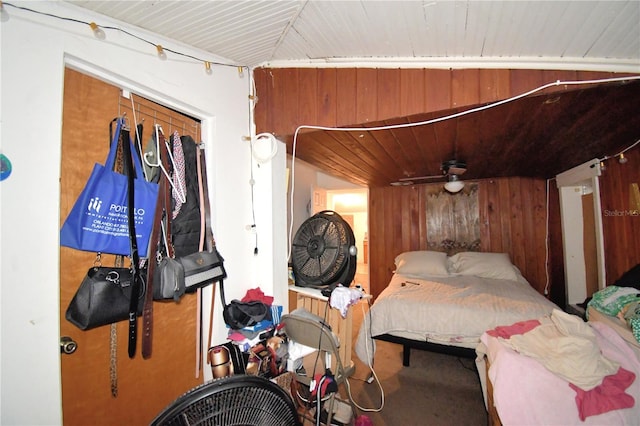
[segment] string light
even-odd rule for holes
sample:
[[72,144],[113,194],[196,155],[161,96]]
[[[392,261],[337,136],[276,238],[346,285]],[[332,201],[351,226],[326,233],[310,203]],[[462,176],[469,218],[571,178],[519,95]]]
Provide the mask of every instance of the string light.
[[166,60],[167,58],[167,56],[162,46],[163,45],[157,44],[156,46],[158,57],[162,60]]
[[1,22],[5,22],[9,20],[9,14],[8,14],[3,6],[3,2],[1,0],[0,2],[0,20]]
[[73,18],[66,17],[40,11],[6,2],[0,1],[0,11],[2,15],[2,21],[8,20],[9,16],[6,10],[5,6],[9,6],[16,9],[65,21],[88,25],[93,32],[96,38],[105,40],[106,36],[105,30],[117,31],[151,45],[155,47],[158,55],[163,61],[167,59],[167,52],[184,57],[189,58],[204,64],[207,73],[211,73],[212,65],[235,67],[238,69],[241,77],[243,76],[243,66],[238,66],[237,64],[233,64],[202,59],[195,56],[167,48],[130,32],[122,28],[113,26],[101,26],[94,22],[89,22]]
[[103,40],[106,38],[106,34],[104,32],[95,22],[90,22],[89,25],[93,32],[95,37],[101,40]]
[[635,141],[635,142],[618,153],[613,155],[608,155],[600,159],[599,158],[600,163],[600,167],[602,171],[606,170],[605,161],[613,158],[618,157],[618,161],[620,164],[624,164],[628,162],[628,158],[626,157],[624,153],[634,148],[640,144],[640,139]]

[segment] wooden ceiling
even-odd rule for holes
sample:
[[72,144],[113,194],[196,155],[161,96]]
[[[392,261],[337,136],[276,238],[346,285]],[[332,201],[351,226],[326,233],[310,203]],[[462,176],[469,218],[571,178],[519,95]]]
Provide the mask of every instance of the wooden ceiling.
[[[513,85],[518,76],[501,81],[508,93],[499,85],[491,85],[489,97],[482,76],[469,88],[463,70],[480,68],[489,75],[492,69],[513,70],[559,70],[572,74],[583,72],[638,73],[640,53],[640,2],[632,0],[618,1],[323,1],[291,0],[275,2],[243,1],[117,1],[69,0],[75,8],[95,13],[98,25],[124,26],[129,32],[154,39],[155,34],[166,37],[167,60],[193,61],[199,67],[201,61],[175,54],[190,46],[198,50],[197,58],[223,65],[246,66],[260,76],[262,67],[281,77],[257,82],[256,126],[259,132],[272,132],[287,143],[291,154],[294,128],[302,123],[362,127],[415,123],[443,117],[529,90],[537,84]],[[537,95],[438,123],[390,130],[345,132],[304,130],[298,140],[296,156],[333,175],[363,186],[384,186],[406,178],[420,184],[420,176],[441,175],[440,163],[454,158],[468,162],[464,180],[506,176],[531,176],[547,178],[589,160],[615,154],[640,139],[639,86],[638,81],[575,88]],[[442,82],[426,71],[421,93],[410,76],[407,92],[387,103],[402,108],[406,98],[415,103],[428,97],[419,108],[387,114],[393,107],[385,106],[386,98],[373,99],[372,92],[389,96],[405,87],[382,79],[382,70],[368,82],[364,71],[355,76],[340,74],[337,81],[328,81],[334,67],[405,69],[408,76],[413,68],[436,69],[461,75]],[[355,91],[350,105],[333,109],[334,118],[326,114],[337,97]],[[147,52],[154,45],[132,40],[130,48]],[[326,70],[292,71],[286,68],[317,68]],[[117,30],[106,30],[107,40],[111,40]],[[545,83],[557,77],[542,73]]]
[[[430,124],[382,130],[362,130],[346,131],[301,129],[296,140],[296,157],[330,174],[359,185],[374,187],[385,186],[400,182],[418,184],[439,181],[420,177],[435,176],[444,181],[440,164],[444,161],[455,159],[467,162],[467,170],[461,178],[467,180],[512,176],[552,178],[559,173],[596,158],[600,159],[613,156],[640,139],[640,79],[590,86],[581,86],[551,93],[530,96],[491,107],[487,104],[420,114],[374,122],[362,123],[347,127],[373,128],[436,121]],[[288,152],[292,154],[294,134],[277,135],[288,144]],[[440,121],[441,117],[460,114],[454,118]]]

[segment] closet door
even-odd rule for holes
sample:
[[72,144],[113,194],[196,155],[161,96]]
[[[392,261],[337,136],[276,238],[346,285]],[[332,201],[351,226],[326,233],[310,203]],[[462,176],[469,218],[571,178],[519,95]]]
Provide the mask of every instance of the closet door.
[[[120,322],[115,328],[115,349],[111,345],[111,326],[106,326],[87,331],[81,331],[65,319],[65,311],[88,269],[94,264],[95,254],[60,247],[60,336],[67,336],[77,342],[77,349],[72,355],[61,354],[61,376],[64,425],[146,425],[167,405],[184,392],[202,382],[202,374],[196,379],[196,298],[194,294],[187,295],[178,303],[154,303],[153,353],[149,359],[142,359],[140,346],[141,335],[139,331],[137,352],[134,359],[128,358],[127,343],[127,322]],[[130,99],[122,98],[120,89],[78,72],[67,69],[65,76],[62,146],[61,197],[60,226],[65,219],[86,182],[95,163],[104,163],[109,145],[109,124],[112,119],[126,111],[133,127],[133,117]],[[176,130],[186,132],[199,141],[200,135],[192,133],[193,120],[155,104],[141,100],[142,104],[136,106],[139,119],[145,118],[143,137],[145,144],[151,134],[154,122],[159,122],[167,135]],[[115,256],[103,255],[102,265],[114,265]]]

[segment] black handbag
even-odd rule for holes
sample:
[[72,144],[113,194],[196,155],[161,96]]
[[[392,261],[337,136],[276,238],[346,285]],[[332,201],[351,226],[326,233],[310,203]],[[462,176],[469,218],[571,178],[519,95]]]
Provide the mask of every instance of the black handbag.
[[220,279],[220,297],[223,308],[223,320],[231,329],[238,330],[255,325],[264,319],[271,320],[271,310],[269,306],[260,301],[251,301],[243,302],[236,299],[233,300],[227,305],[224,290],[224,282]]
[[184,256],[178,259],[184,269],[184,281],[187,292],[193,292],[200,288],[226,278],[227,274],[223,262],[224,260],[217,250],[214,245],[211,251],[203,251]]
[[232,300],[229,304],[224,306],[223,311],[223,318],[226,324],[232,329],[238,330],[256,325],[261,321],[265,319],[270,319],[270,307],[259,301],[252,301],[244,302],[237,300]]
[[[70,303],[65,314],[66,319],[82,330],[86,330],[128,319],[131,299],[133,275],[130,268],[96,266],[89,269],[80,286]],[[141,284],[137,304],[137,316],[142,315],[146,285],[144,277],[141,273],[138,280]]]

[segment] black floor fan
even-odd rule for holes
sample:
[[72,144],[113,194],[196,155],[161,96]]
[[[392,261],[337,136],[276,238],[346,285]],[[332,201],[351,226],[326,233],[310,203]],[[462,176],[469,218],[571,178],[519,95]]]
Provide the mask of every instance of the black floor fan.
[[287,392],[275,383],[259,376],[235,375],[215,380],[192,389],[180,397],[167,407],[151,422],[151,426],[192,426],[196,425],[229,426],[297,426],[301,425],[295,405]]
[[347,222],[335,211],[327,210],[315,214],[304,222],[297,231],[293,240],[291,259],[296,286],[331,290],[339,284],[348,287],[355,276],[357,263],[356,258],[357,251],[353,231]]

